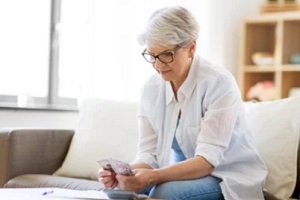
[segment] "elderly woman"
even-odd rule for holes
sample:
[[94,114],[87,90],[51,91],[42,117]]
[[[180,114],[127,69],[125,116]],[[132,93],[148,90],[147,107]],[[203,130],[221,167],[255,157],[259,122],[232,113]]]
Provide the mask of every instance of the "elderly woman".
[[113,188],[118,186],[122,189],[145,193],[150,190],[149,197],[163,199],[188,199],[215,200],[219,199],[238,200],[256,200],[263,199],[263,192],[264,182],[267,172],[265,165],[257,152],[253,143],[251,134],[248,130],[245,120],[243,103],[240,97],[239,89],[233,76],[224,68],[217,68],[196,54],[196,42],[199,32],[198,24],[194,17],[187,9],[178,6],[161,8],[151,16],[144,32],[139,39],[146,47],[142,54],[146,61],[158,72],[146,82],[141,95],[138,114],[139,136],[138,152],[136,158],[131,164],[134,176],[117,175],[109,170],[99,170],[99,180],[103,182],[106,188]]

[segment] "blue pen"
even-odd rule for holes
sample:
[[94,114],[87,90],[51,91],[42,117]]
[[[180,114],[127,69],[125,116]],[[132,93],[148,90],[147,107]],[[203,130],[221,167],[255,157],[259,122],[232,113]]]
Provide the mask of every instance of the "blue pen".
[[55,191],[45,191],[47,192],[43,192],[42,195],[46,195],[51,194]]

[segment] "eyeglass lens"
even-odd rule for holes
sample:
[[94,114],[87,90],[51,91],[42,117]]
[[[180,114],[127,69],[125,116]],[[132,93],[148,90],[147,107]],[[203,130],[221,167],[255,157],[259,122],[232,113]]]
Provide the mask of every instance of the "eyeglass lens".
[[165,63],[169,63],[173,61],[173,57],[174,53],[172,52],[166,52],[161,54],[160,54],[156,56],[146,53],[143,54],[144,58],[149,62],[151,63],[155,63],[157,57],[161,62]]

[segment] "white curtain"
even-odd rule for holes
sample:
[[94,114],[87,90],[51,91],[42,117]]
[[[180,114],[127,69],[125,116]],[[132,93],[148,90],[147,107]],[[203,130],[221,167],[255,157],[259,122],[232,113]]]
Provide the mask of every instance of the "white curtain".
[[[181,5],[191,10],[197,18],[200,24],[200,37],[198,43],[198,50],[203,56],[208,58],[217,64],[229,68],[234,74],[237,67],[237,54],[239,27],[243,17],[257,11],[258,2],[263,0],[248,1],[232,0],[228,1],[220,0],[127,0],[62,0],[62,19],[60,28],[61,32],[60,45],[60,84],[60,92],[62,96],[78,97],[80,98],[88,96],[99,97],[109,99],[137,101],[139,97],[139,91],[144,82],[155,73],[151,66],[142,58],[141,53],[143,49],[136,40],[137,36],[142,30],[150,14],[160,7],[171,5]],[[249,12],[244,12],[250,8]]]

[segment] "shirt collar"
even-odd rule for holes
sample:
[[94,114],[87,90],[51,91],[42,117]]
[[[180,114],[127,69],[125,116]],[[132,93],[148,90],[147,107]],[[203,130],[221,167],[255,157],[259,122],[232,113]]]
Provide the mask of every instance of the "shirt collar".
[[166,93],[166,105],[170,104],[172,101],[175,101],[175,96],[172,88],[171,83],[172,82],[168,81],[165,83]]
[[[178,91],[178,96],[179,98],[181,92],[184,97],[189,99],[193,91],[196,86],[197,82],[197,74],[198,74],[197,70],[199,66],[200,62],[200,58],[196,53],[195,55],[192,62],[188,75],[186,79],[181,86]],[[175,96],[170,82],[169,81],[165,83],[166,93],[166,103],[167,105],[173,101],[175,101]]]

